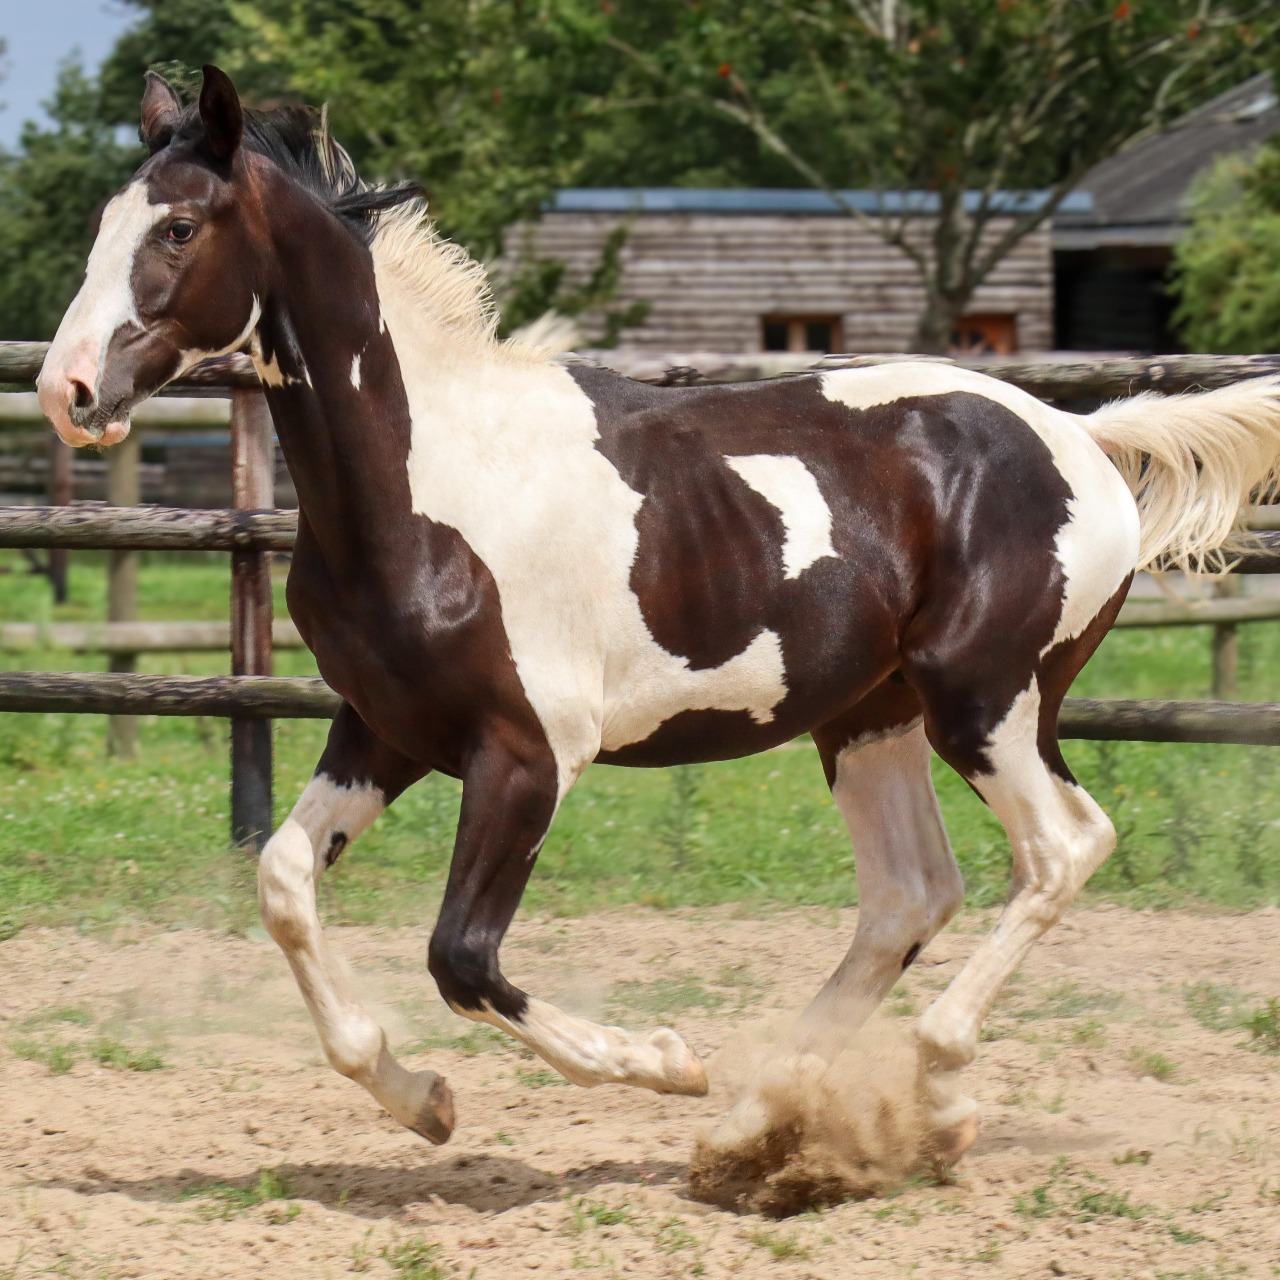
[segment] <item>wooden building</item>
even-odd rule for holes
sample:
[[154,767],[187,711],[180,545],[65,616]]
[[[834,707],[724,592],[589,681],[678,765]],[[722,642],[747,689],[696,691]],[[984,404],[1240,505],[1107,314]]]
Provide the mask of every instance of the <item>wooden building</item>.
[[1249,152],[1280,131],[1280,105],[1270,73],[1249,79],[1171,124],[1167,129],[1117,153],[1088,171],[1078,188],[1089,203],[1059,210],[1054,221],[1053,237],[1056,277],[1056,346],[1066,350],[1118,350],[1152,353],[1182,350],[1170,323],[1175,304],[1167,279],[1174,246],[1189,224],[1189,200],[1195,179],[1221,157]]
[[[912,261],[821,192],[811,190],[571,189],[559,191],[538,224],[509,231],[504,256],[510,263],[523,253],[565,260],[572,278],[583,279],[598,262],[608,234],[622,223],[628,227],[616,303],[621,306],[641,299],[650,305],[644,323],[623,333],[624,346],[650,351],[743,353],[765,350],[876,352],[908,349],[924,302],[924,289]],[[1053,279],[1050,232],[1047,224],[1023,239],[977,290],[970,311],[955,335],[957,349],[1003,351],[1046,349],[1052,345]],[[865,192],[843,193],[871,216],[901,217],[901,200],[911,201],[910,232],[927,236],[933,197],[923,192],[894,197]],[[1034,191],[997,196],[1011,215],[1044,198]],[[996,236],[1007,224],[1007,216],[994,219],[989,233]]]

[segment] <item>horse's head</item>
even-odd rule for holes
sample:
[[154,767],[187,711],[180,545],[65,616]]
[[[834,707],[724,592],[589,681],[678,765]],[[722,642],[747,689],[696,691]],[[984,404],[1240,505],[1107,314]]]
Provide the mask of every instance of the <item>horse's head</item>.
[[185,110],[174,91],[161,77],[149,72],[142,104],[141,135],[151,154],[130,181],[106,205],[81,288],[65,314],[47,354],[38,381],[40,406],[63,441],[73,446],[117,444],[129,434],[132,407],[203,358],[236,350],[257,326],[268,262],[266,230],[252,156],[241,147],[244,119],[237,91],[222,70],[206,65],[198,110]]

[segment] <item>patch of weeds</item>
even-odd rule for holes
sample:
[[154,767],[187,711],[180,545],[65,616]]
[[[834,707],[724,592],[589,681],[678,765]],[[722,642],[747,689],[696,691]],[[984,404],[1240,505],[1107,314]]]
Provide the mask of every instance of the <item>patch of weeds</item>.
[[1170,1059],[1157,1051],[1145,1050],[1133,1047],[1127,1055],[1130,1066],[1139,1077],[1151,1077],[1161,1082],[1168,1082],[1178,1073],[1178,1066]]
[[440,1031],[427,1033],[401,1047],[399,1052],[407,1056],[434,1050],[446,1049],[460,1052],[470,1058],[486,1052],[500,1052],[515,1047],[524,1049],[495,1028],[482,1024],[472,1026],[464,1032]]
[[1105,1044],[1106,1038],[1105,1026],[1100,1019],[1091,1016],[1073,1026],[1070,1033],[1070,1043],[1082,1047],[1099,1048]]
[[983,1263],[993,1263],[1000,1259],[1002,1251],[998,1239],[992,1235],[985,1246],[973,1255],[973,1261]]
[[747,1239],[752,1243],[764,1249],[776,1260],[780,1261],[788,1259],[803,1260],[809,1258],[809,1252],[794,1235],[788,1235],[778,1231],[770,1231],[763,1228],[756,1228],[747,1234]]
[[266,1216],[268,1221],[274,1225],[284,1225],[296,1219],[302,1213],[302,1206],[293,1201],[284,1206],[268,1209]]
[[543,1068],[530,1068],[516,1067],[515,1076],[518,1082],[528,1087],[534,1088],[551,1087],[566,1087],[569,1082],[557,1072]]
[[656,979],[647,983],[636,982],[620,983],[615,986],[611,1003],[631,1012],[659,1017],[673,1016],[692,1008],[715,1009],[727,1003],[725,996],[708,988],[696,974],[690,972],[673,977]]
[[504,1131],[499,1131],[495,1134],[494,1141],[501,1145],[510,1147],[515,1145],[515,1140],[508,1134]]
[[81,1027],[89,1027],[93,1021],[93,1016],[86,1010],[73,1006],[59,1006],[24,1019],[21,1025],[30,1028],[60,1024]]
[[1202,1201],[1197,1202],[1188,1206],[1188,1211],[1195,1214],[1215,1212],[1220,1212],[1231,1195],[1231,1189],[1227,1188],[1223,1191]]
[[446,1274],[439,1261],[440,1245],[427,1242],[424,1238],[418,1236],[406,1241],[384,1246],[379,1254],[400,1280],[446,1280]]
[[899,1217],[905,1225],[916,1225],[921,1219],[921,1214],[916,1210],[908,1206],[891,1203],[871,1211],[871,1216],[877,1220],[884,1221]]
[[1202,982],[1185,986],[1183,990],[1183,1000],[1187,1013],[1204,1028],[1216,1031],[1232,1030],[1240,1026],[1245,1016],[1245,993],[1233,986]]
[[1014,1211],[1020,1216],[1038,1219],[1048,1217],[1059,1211],[1060,1207],[1053,1194],[1066,1172],[1067,1163],[1065,1157],[1058,1160],[1046,1181],[1034,1187],[1026,1195],[1020,1194],[1015,1198]]
[[207,1218],[227,1219],[266,1203],[288,1199],[292,1193],[286,1181],[275,1169],[261,1169],[257,1181],[249,1185],[240,1185],[228,1182],[215,1182],[195,1184],[183,1189],[176,1198],[180,1201],[198,1200],[208,1202],[199,1206],[200,1214]]
[[1113,1191],[1104,1187],[1082,1192],[1076,1199],[1075,1208],[1080,1217],[1087,1222],[1110,1217],[1140,1220],[1148,1215],[1150,1211],[1148,1206],[1133,1203],[1127,1193]]
[[42,1064],[54,1075],[66,1074],[72,1069],[79,1057],[79,1047],[73,1043],[55,1038],[39,1040],[22,1038],[11,1041],[10,1048],[17,1057]]
[[100,1065],[111,1069],[146,1072],[164,1069],[166,1064],[158,1051],[153,1048],[138,1050],[131,1049],[119,1041],[103,1037],[93,1041],[89,1047],[89,1055]]
[[1112,1163],[1119,1166],[1134,1164],[1145,1166],[1150,1164],[1153,1152],[1146,1150],[1138,1150],[1130,1148],[1123,1155],[1113,1156]]
[[1014,1009],[1011,1015],[1021,1020],[1072,1019],[1086,1014],[1115,1010],[1122,1002],[1122,997],[1116,993],[1086,990],[1071,982],[1064,982],[1055,985],[1041,994],[1035,1004]]
[[899,984],[893,988],[889,995],[886,1006],[887,1010],[896,1017],[912,1017],[918,1013],[918,1008],[908,991],[903,985]]
[[1241,1027],[1250,1033],[1249,1047],[1259,1052],[1271,1054],[1280,1054],[1280,998],[1270,998],[1266,1003],[1240,1022]]
[[600,1227],[626,1224],[632,1222],[632,1216],[627,1205],[611,1206],[581,1197],[567,1202],[570,1213],[569,1230],[571,1234],[580,1235],[590,1227]]
[[673,1217],[663,1222],[659,1227],[656,1241],[658,1249],[666,1253],[672,1253],[697,1246],[698,1240],[685,1226],[681,1219]]
[[1175,1224],[1169,1224],[1169,1234],[1177,1244],[1190,1245],[1209,1242],[1209,1237],[1195,1231],[1179,1227]]

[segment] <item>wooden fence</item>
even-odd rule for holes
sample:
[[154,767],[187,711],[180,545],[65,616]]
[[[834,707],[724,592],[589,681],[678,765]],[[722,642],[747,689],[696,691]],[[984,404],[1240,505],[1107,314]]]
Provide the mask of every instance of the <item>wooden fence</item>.
[[[121,753],[131,748],[132,717],[143,714],[225,716],[231,720],[231,826],[236,843],[257,844],[271,829],[271,719],[332,716],[338,697],[318,679],[276,679],[270,674],[273,645],[293,644],[297,635],[288,624],[272,624],[270,553],[292,548],[297,513],[272,510],[272,428],[251,367],[244,357],[228,357],[196,368],[161,394],[230,395],[234,509],[209,511],[139,507],[125,477],[130,465],[127,444],[112,451],[121,475],[108,507],[57,506],[0,508],[0,548],[105,550],[111,553],[111,606],[109,623],[92,626],[11,624],[0,628],[0,649],[12,651],[53,644],[111,654],[112,670],[105,673],[0,672],[0,711],[97,713],[113,716],[112,747]],[[1168,392],[1225,385],[1248,377],[1280,373],[1280,357],[1177,356],[1151,360],[957,362],[991,373],[1052,401],[1099,399],[1150,389]],[[1059,724],[1063,737],[1100,739],[1280,745],[1280,703],[1178,702],[1067,699]],[[232,554],[231,625],[138,623],[129,607],[136,590],[136,553],[143,550],[219,550]],[[684,355],[658,360],[607,352],[598,355],[633,377],[659,383],[743,380],[792,372],[814,363],[807,357]],[[1275,602],[1227,597],[1189,605],[1163,603],[1129,604],[1122,626],[1211,624],[1220,629],[1274,615]],[[232,657],[231,677],[140,676],[130,667],[136,653],[223,647],[229,638]],[[44,343],[0,343],[0,389],[29,389],[44,357]],[[1280,530],[1265,529],[1237,568],[1242,573],[1280,573]],[[825,357],[820,368],[855,367],[903,357]]]

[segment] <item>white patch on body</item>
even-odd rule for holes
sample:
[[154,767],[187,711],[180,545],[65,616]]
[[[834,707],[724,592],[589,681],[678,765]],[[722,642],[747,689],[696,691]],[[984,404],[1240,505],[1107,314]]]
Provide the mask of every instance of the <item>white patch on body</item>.
[[768,723],[787,691],[779,637],[764,629],[737,655],[717,668],[693,670],[686,658],[663,649],[652,637],[629,579],[639,546],[636,518],[643,500],[595,446],[599,434],[592,403],[562,366],[529,361],[490,346],[481,360],[426,312],[417,294],[383,263],[375,240],[374,259],[381,308],[396,349],[413,424],[408,474],[414,511],[456,529],[495,578],[502,605],[502,619],[519,677],[555,754],[561,795],[598,753],[644,740],[675,714],[693,710],[745,711],[758,723]]
[[299,384],[312,385],[310,374],[304,363],[302,367],[301,376],[285,373],[279,368],[278,353],[273,352],[271,360],[264,360],[260,335],[254,331],[250,343],[250,355],[260,381],[266,385],[275,388]]
[[1140,541],[1136,503],[1123,479],[1075,416],[1047,405],[1011,384],[950,365],[911,361],[862,369],[836,370],[820,375],[825,397],[860,411],[906,398],[964,392],[982,396],[1002,406],[1027,423],[1049,449],[1055,465],[1074,496],[1068,502],[1068,518],[1056,534],[1055,551],[1065,578],[1063,608],[1054,635],[1042,653],[1060,642],[1079,636],[1121,585],[1136,563]]
[[837,555],[831,541],[832,519],[830,510],[813,475],[798,457],[762,454],[741,456],[726,456],[725,461],[748,484],[776,508],[782,519],[785,531],[782,554],[786,579],[793,579],[818,559]]
[[354,389],[359,390],[361,386],[361,354],[357,353],[352,360],[350,375],[350,380]]

